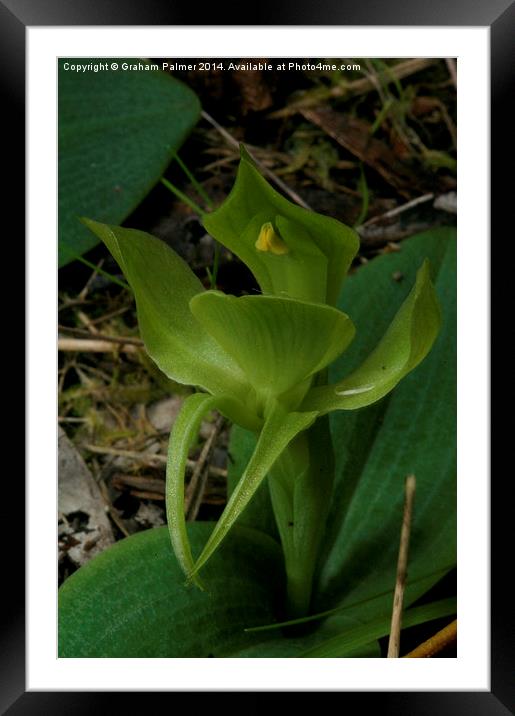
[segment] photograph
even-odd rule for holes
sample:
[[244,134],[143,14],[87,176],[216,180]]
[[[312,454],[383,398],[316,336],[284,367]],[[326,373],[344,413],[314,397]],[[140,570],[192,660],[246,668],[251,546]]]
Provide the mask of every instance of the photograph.
[[19,149],[18,160],[9,161],[5,218],[14,222],[5,232],[9,249],[21,248],[25,275],[25,480],[8,478],[1,520],[8,564],[1,627],[0,714],[104,714],[173,706],[183,693],[198,695],[204,705],[235,694],[252,714],[269,694],[333,694],[342,709],[399,716],[509,716],[515,705],[513,618],[505,572],[510,553],[510,482],[490,468],[490,374],[491,246],[507,246],[510,183],[505,180],[512,140],[511,117],[513,0],[463,5],[447,0],[424,3],[281,5],[199,9],[162,1],[70,3],[0,0],[0,87],[8,148]]
[[458,57],[58,57],[57,65],[58,285],[58,471],[58,659],[172,658],[457,659],[457,423],[457,193],[460,61]]

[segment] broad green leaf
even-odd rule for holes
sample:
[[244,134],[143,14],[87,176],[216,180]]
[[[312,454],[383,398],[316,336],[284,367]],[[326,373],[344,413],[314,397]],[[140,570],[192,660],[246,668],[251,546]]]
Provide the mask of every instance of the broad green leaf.
[[296,435],[310,426],[316,418],[316,413],[286,413],[278,406],[270,414],[265,422],[257,442],[255,450],[245,470],[231,496],[217,524],[196,563],[193,571],[190,576],[194,576],[203,566],[213,554],[250,501],[258,488],[277,460]]
[[357,409],[373,403],[383,397],[395,387],[399,381],[418,365],[428,354],[438,334],[441,321],[440,310],[429,273],[429,263],[426,259],[418,272],[415,284],[378,345],[360,366],[342,381],[335,384],[312,388],[303,402],[303,408],[307,410],[317,410],[322,414],[339,409]]
[[[236,527],[205,571],[209,592],[184,587],[184,577],[171,549],[167,527],[161,527],[138,533],[117,543],[70,576],[59,590],[59,656],[71,658],[84,657],[140,657],[161,658],[223,656],[262,640],[262,636],[246,634],[244,629],[251,625],[275,618],[284,586],[280,548],[273,540],[253,530]],[[199,552],[213,527],[212,523],[188,523],[188,535],[195,552]]]
[[[249,389],[241,370],[231,356],[204,330],[191,313],[189,306],[190,299],[204,291],[203,286],[184,261],[162,241],[142,231],[106,225],[85,219],[84,223],[105,243],[122,269],[135,294],[140,333],[148,353],[165,375],[180,383],[199,386],[214,394],[227,394],[244,401]],[[244,416],[235,416],[244,424],[253,428],[252,419],[245,420]]]
[[[335,304],[344,278],[359,246],[359,240],[355,231],[334,219],[302,208],[287,200],[271,187],[258,171],[246,151],[242,147],[242,156],[234,186],[227,198],[217,210],[204,217],[203,222],[208,232],[218,241],[235,253],[253,272],[264,293],[268,293],[285,290],[284,278],[280,277],[278,287],[274,282],[278,278],[272,267],[271,254],[257,249],[256,245],[262,225],[270,221],[289,248],[288,254],[275,256],[276,264],[289,265],[289,283],[293,288],[292,297],[316,300],[317,287],[327,271],[327,287],[324,291],[325,301],[331,305]],[[304,288],[306,293],[299,295],[303,278],[312,282]],[[309,261],[312,261],[312,271],[309,277]],[[309,248],[309,239],[313,244],[313,248]]]
[[[298,655],[307,658],[324,658],[347,657],[358,648],[366,645],[373,640],[389,634],[391,623],[391,614],[385,614],[384,616],[376,618],[362,625],[349,629],[314,647]],[[456,598],[451,598],[412,608],[404,613],[402,621],[403,628],[414,626],[456,613]]]
[[[121,222],[134,210],[156,182],[199,118],[200,105],[195,93],[179,81],[159,70],[123,71],[122,62],[148,64],[145,60],[108,58],[62,58],[58,60],[59,228],[59,266],[63,266],[95,245],[99,240],[77,221],[79,216],[89,216],[101,222],[116,224]],[[107,63],[110,68],[97,72],[78,72],[64,69],[65,63],[85,65]],[[112,70],[112,62],[118,63],[118,70]]]
[[[311,634],[300,637],[283,636],[246,647],[230,655],[241,657],[255,657],[348,658],[372,658],[381,656],[378,639],[389,635],[391,624],[391,613],[385,613],[362,624],[347,616],[332,616],[324,622]],[[402,628],[408,628],[456,614],[456,598],[450,598],[412,608],[403,613]],[[388,597],[393,598],[391,592]]]
[[[237,526],[205,570],[209,589],[206,593],[185,586],[183,575],[172,553],[166,528],[157,528],[136,534],[117,543],[70,576],[59,590],[59,658],[93,658],[260,657],[293,657],[342,631],[342,620],[328,620],[314,633],[301,637],[264,638],[262,634],[246,633],[247,626],[277,618],[280,612],[284,586],[282,559],[279,544],[258,532]],[[213,527],[212,523],[188,523],[188,536],[196,552],[201,548]],[[360,651],[356,656],[379,656],[376,645]]]
[[[435,288],[442,311],[442,327],[431,351],[423,363],[405,377],[388,398],[372,406],[355,411],[339,411],[331,415],[336,461],[336,481],[324,545],[322,549],[314,609],[318,611],[371,597],[391,589],[394,582],[403,505],[403,488],[406,475],[414,473],[417,481],[408,570],[413,581],[454,564],[456,557],[456,248],[454,229],[438,229],[402,242],[402,251],[377,258],[362,268],[347,282],[340,304],[355,320],[357,326],[356,341],[334,369],[332,379],[337,380],[362,362],[392,319],[392,314],[411,286],[421,259],[429,258],[436,276]],[[438,577],[427,577],[408,587],[405,604],[410,604],[434,584]],[[381,606],[379,600],[362,608],[357,615],[364,619],[376,615]],[[400,283],[392,278],[398,271],[405,277]]]
[[[198,321],[237,363],[256,391],[258,399],[257,412],[266,408],[269,403],[280,396],[285,396],[285,402],[291,399],[293,410],[298,406],[298,389],[307,390],[306,380],[329,364],[347,347],[354,335],[354,326],[347,316],[332,307],[272,296],[245,296],[238,298],[215,291],[208,291],[194,297],[190,303],[191,311]],[[295,395],[284,395],[293,389]]]

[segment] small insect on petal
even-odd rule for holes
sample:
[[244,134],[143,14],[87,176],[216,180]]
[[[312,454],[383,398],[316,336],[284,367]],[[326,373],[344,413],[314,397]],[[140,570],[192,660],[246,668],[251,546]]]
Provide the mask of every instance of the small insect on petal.
[[336,391],[336,394],[340,396],[360,394],[361,393],[367,392],[371,390],[376,386],[372,385],[366,385],[368,386],[363,386],[347,390],[341,391]]
[[276,255],[281,255],[289,253],[288,247],[286,244],[275,231],[271,222],[267,222],[262,225],[255,247],[260,251],[272,253]]

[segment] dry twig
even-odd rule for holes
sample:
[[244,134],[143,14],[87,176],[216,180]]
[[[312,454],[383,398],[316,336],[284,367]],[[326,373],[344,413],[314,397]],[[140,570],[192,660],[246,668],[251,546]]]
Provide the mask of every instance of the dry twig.
[[401,533],[393,607],[387,657],[396,659],[399,655],[400,641],[400,634],[402,622],[403,599],[406,579],[410,532],[411,521],[416,483],[415,475],[410,475],[406,478],[405,487],[405,497],[403,519]]
[[390,210],[379,216],[374,217],[355,228],[359,232],[363,228],[380,222],[385,221],[413,208],[418,205],[429,201],[434,198],[434,193],[427,193]]
[[78,298],[80,301],[84,301],[88,294],[91,284],[96,276],[99,269],[101,269],[104,263],[103,257],[99,262],[96,267],[92,272],[82,290],[78,293]]
[[111,352],[119,350],[126,353],[135,353],[139,350],[138,346],[126,340],[120,341],[89,339],[72,338],[58,337],[58,350],[65,352]]
[[402,658],[430,658],[455,642],[457,638],[457,620],[455,620],[407,654]]
[[185,507],[186,519],[193,522],[197,516],[205,489],[209,472],[208,460],[215,445],[216,440],[224,424],[224,418],[220,415],[216,421],[209,436],[205,442],[192,474],[191,478],[186,490],[185,499]]
[[[254,162],[264,174],[265,174],[291,198],[297,204],[307,209],[311,209],[311,207],[293,190],[286,184],[271,170],[254,157],[252,157]],[[227,142],[239,150],[239,143],[219,124],[209,114],[204,111],[201,112],[202,117],[212,125],[224,138]]]
[[446,63],[449,73],[450,76],[455,88],[457,87],[457,77],[456,60],[453,58],[446,58]]
[[412,167],[399,159],[391,147],[385,142],[371,135],[371,126],[367,121],[335,111],[328,105],[322,105],[314,109],[301,109],[301,113],[304,118],[321,129],[341,146],[377,172],[404,197],[410,200],[414,194],[422,192],[421,177]]
[[[116,457],[122,457],[136,461],[150,466],[163,465],[167,464],[167,456],[160,454],[152,454],[115,448],[99,446],[91,444],[87,444],[83,447],[89,451],[98,454],[108,455]],[[221,478],[227,478],[227,470],[213,466],[209,466],[209,472],[210,476]],[[186,466],[191,472],[195,467],[196,461],[192,460],[188,460]]]
[[383,226],[376,224],[358,227],[357,231],[360,237],[362,245],[368,248],[374,248],[382,244],[393,242],[397,242],[421,232],[431,229],[441,224],[434,221],[415,221],[407,223],[398,221],[393,224]]
[[307,92],[305,96],[282,109],[269,114],[269,118],[276,119],[284,117],[306,108],[316,106],[323,100],[343,97],[348,98],[368,93],[376,88],[378,80],[386,84],[398,80],[405,78],[436,63],[438,59],[424,58],[416,58],[400,62],[396,65],[388,67],[387,69],[372,76],[367,75],[363,78],[349,82],[344,82],[321,91],[317,90],[311,92]]
[[[116,336],[112,336],[99,333],[96,328],[92,327],[95,333],[95,340],[105,341],[122,345],[144,346],[143,342],[141,339],[130,337]],[[58,330],[69,333],[73,335],[85,337],[91,337],[91,332],[86,330],[73,327],[69,327],[61,325],[58,325]]]
[[98,323],[102,323],[114,317],[121,315],[127,311],[132,308],[132,304],[130,305],[126,305],[116,309],[96,318],[90,319],[90,323],[93,325]]
[[130,536],[130,534],[122,520],[117,511],[112,504],[109,495],[107,487],[103,479],[99,479],[98,484],[100,488],[101,494],[106,506],[108,512],[113,521],[120,530],[124,535],[126,537]]
[[88,336],[93,334],[96,335],[98,334],[98,330],[92,323],[89,317],[85,312],[79,309],[77,312],[77,316],[81,322],[88,330],[83,333]]

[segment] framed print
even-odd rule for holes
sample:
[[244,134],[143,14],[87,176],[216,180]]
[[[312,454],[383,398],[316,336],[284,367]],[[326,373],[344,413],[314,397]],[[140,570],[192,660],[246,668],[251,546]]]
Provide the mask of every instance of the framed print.
[[[64,9],[3,2],[3,76],[12,136],[20,137],[24,85],[27,128],[27,346],[26,619],[21,575],[16,576],[5,634],[2,704],[10,713],[89,711],[114,695],[90,692],[336,691],[344,703],[369,704],[390,713],[508,713],[515,705],[510,669],[513,656],[500,562],[506,540],[502,484],[490,483],[488,434],[489,96],[491,91],[493,140],[503,137],[502,154],[491,154],[495,170],[511,138],[502,104],[512,83],[509,51],[511,6],[426,8],[389,8],[387,17],[360,8],[313,12],[304,7],[294,19],[279,5],[265,25],[262,14],[229,23],[191,25],[188,12],[160,6]],[[403,632],[405,656],[459,616],[458,645],[426,661],[392,659],[391,607],[374,608],[374,601],[392,605],[395,581],[405,600],[404,627],[427,623],[427,631]],[[407,573],[398,559],[405,480],[412,466],[417,480]],[[80,486],[59,487],[59,569],[55,549],[57,466],[63,472],[62,448]],[[452,474],[456,423],[458,446],[456,533]],[[158,604],[176,593],[178,628],[165,621],[172,614]],[[330,367],[354,336],[346,320],[356,323],[355,353]],[[457,333],[448,328],[457,314],[445,303],[458,279]],[[457,215],[457,273],[447,255]],[[506,186],[493,174],[492,206],[506,194]],[[377,478],[394,454],[400,477]],[[346,424],[328,413],[350,408],[359,416]],[[344,467],[362,476],[337,487]],[[388,293],[363,300],[376,280]],[[352,102],[344,111],[340,92],[351,85]],[[339,299],[340,282],[349,270],[347,299]],[[264,493],[265,475],[277,475],[277,487]],[[164,483],[167,443],[172,423],[171,454]],[[175,302],[170,285],[185,293],[184,305]],[[453,389],[457,343],[457,422]],[[183,580],[204,581],[208,596]],[[56,580],[61,584],[60,623],[57,618]],[[122,401],[97,397],[115,388]],[[15,525],[6,520],[6,536],[12,544]],[[334,231],[340,255],[324,237]],[[330,612],[321,629],[312,616]],[[316,485],[304,466],[316,463]],[[59,365],[52,340],[59,331]],[[506,202],[490,216],[494,227]],[[58,325],[55,298],[59,265]],[[186,520],[182,514],[186,474]]]

